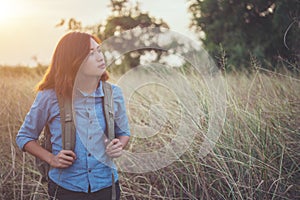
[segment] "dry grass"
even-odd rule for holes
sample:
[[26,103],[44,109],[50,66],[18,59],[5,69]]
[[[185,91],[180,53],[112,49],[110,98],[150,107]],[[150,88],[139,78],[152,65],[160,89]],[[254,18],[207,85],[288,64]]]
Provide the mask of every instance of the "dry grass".
[[[204,158],[199,158],[197,154],[202,141],[201,136],[196,136],[195,140],[189,149],[174,163],[162,169],[152,172],[139,174],[120,172],[120,180],[122,187],[122,199],[241,199],[300,199],[300,174],[299,170],[300,156],[299,142],[300,138],[300,81],[288,74],[282,75],[271,72],[260,72],[256,71],[248,75],[240,74],[230,74],[224,75],[227,91],[227,115],[223,131],[213,151]],[[18,70],[12,74],[10,69],[0,69],[0,93],[1,97],[0,108],[0,141],[1,145],[0,152],[0,199],[46,199],[46,186],[39,183],[39,175],[34,167],[34,159],[30,155],[20,152],[15,145],[15,136],[34,98],[33,87],[39,81],[41,76],[34,71],[18,73]],[[153,147],[153,143],[134,139],[127,148],[133,151],[138,145],[144,151]],[[156,138],[156,143],[167,142],[172,132],[172,128],[167,135]],[[144,126],[147,118],[141,113],[140,117],[132,119]],[[198,122],[200,129],[206,130],[207,124],[204,119]],[[198,102],[205,108],[205,102],[199,94]],[[196,81],[194,91],[198,90]],[[177,128],[171,123],[169,127]],[[177,120],[175,114],[173,120]]]

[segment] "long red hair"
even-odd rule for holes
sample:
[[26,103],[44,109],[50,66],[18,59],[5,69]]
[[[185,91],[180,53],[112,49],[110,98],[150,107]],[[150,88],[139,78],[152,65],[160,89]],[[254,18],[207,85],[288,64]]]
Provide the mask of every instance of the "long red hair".
[[[37,85],[36,90],[39,91],[47,89],[55,89],[56,94],[67,95],[71,95],[75,81],[76,75],[82,63],[90,52],[90,38],[94,39],[98,44],[100,41],[98,38],[89,34],[80,32],[70,32],[61,38],[55,49],[50,66],[48,68],[41,82]],[[108,73],[105,71],[101,77],[101,81],[106,81],[109,77]]]

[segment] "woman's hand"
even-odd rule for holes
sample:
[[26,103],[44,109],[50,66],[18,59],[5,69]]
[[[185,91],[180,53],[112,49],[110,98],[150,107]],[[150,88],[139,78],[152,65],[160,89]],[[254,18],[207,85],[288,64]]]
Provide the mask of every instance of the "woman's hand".
[[57,155],[53,155],[48,163],[54,168],[67,168],[71,166],[74,162],[76,160],[76,156],[74,152],[70,150],[61,150]]
[[107,144],[106,149],[106,153],[112,158],[116,158],[121,156],[122,155],[123,145],[118,138],[114,138],[113,140],[109,142],[107,139],[105,142],[107,142],[105,143],[110,142]]

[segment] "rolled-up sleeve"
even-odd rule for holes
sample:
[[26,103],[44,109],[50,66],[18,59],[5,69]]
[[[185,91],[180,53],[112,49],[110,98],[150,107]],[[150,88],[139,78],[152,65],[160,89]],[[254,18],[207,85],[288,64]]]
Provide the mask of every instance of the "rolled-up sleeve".
[[24,151],[24,148],[25,144],[33,140],[37,140],[48,119],[48,109],[47,101],[49,100],[45,92],[41,91],[37,95],[34,102],[31,107],[29,112],[28,112],[22,125],[16,137],[16,142],[19,148]]
[[115,124],[115,133],[117,137],[120,136],[130,136],[130,131],[127,114],[126,115],[126,110],[125,103],[122,91],[120,87],[113,85],[113,94],[114,102],[115,118],[114,116]]

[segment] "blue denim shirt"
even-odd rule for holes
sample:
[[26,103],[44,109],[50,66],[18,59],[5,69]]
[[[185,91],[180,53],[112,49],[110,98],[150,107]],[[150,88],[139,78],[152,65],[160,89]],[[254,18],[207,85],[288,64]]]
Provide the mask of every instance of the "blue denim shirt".
[[[101,189],[112,185],[111,175],[113,170],[116,182],[118,178],[115,166],[106,154],[104,141],[106,137],[104,133],[106,127],[102,103],[103,96],[102,81],[94,93],[88,95],[78,90],[74,93],[73,100],[73,112],[75,118],[76,132],[76,143],[74,151],[77,157],[76,161],[69,168],[63,169],[54,168],[50,170],[49,177],[57,184],[69,190],[81,192],[88,192],[88,188],[89,184],[92,193]],[[23,150],[25,144],[30,141],[37,140],[44,126],[48,124],[51,132],[52,154],[57,155],[62,149],[62,143],[60,117],[58,101],[54,90],[51,89],[38,92],[37,96],[20,129],[16,138],[17,145]],[[112,85],[115,117],[115,132],[116,136],[129,136],[130,132],[126,112],[124,100],[121,89],[117,85]]]

